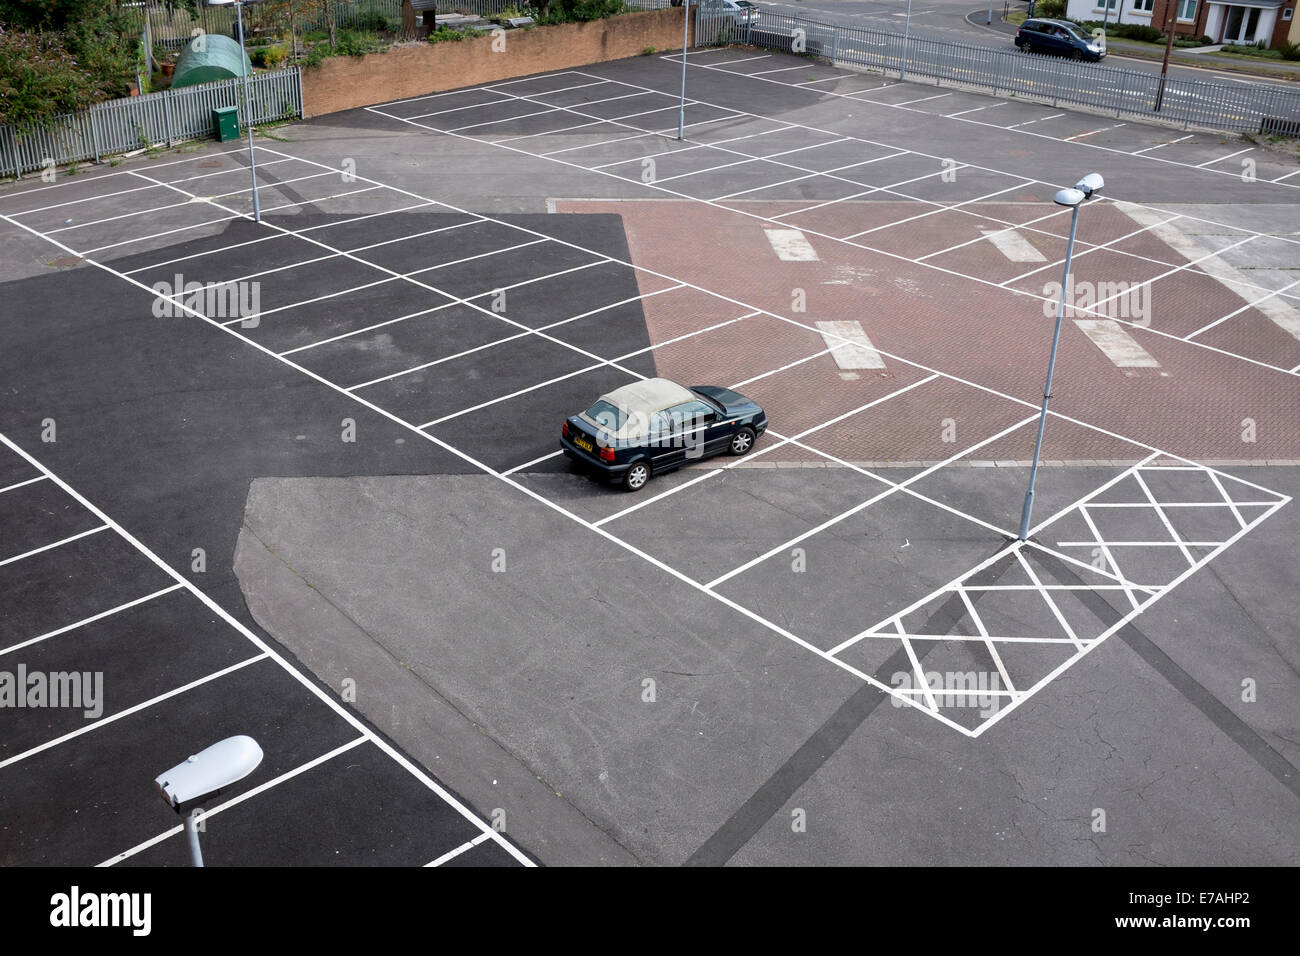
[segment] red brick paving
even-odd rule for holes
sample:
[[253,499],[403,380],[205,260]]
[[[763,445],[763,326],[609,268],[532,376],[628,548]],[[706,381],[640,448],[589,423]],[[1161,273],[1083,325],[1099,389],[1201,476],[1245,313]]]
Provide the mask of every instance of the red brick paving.
[[[820,320],[860,320],[875,346],[888,354],[885,374],[862,369],[857,380],[845,380],[829,354],[745,387],[768,407],[774,429],[790,435],[925,375],[902,358],[1023,399],[1035,407],[1040,401],[1053,324],[1035,299],[829,239],[809,235],[820,262],[785,262],[775,256],[762,230],[771,223],[696,203],[672,200],[655,202],[582,201],[560,203],[564,212],[615,212],[623,217],[634,262],[809,325]],[[1300,460],[1300,379],[1132,326],[1127,330],[1162,366],[1158,369],[1119,369],[1069,321],[1064,325],[1052,409],[1174,454],[1205,460]],[[956,448],[932,449],[937,423],[954,416],[952,393],[925,387],[878,419],[869,433],[851,428],[829,430],[817,447],[848,460],[927,460],[948,457]],[[725,335],[655,355],[661,375],[694,378],[711,368],[723,383],[746,378],[757,364],[825,347],[814,334],[771,320],[741,323]],[[1152,328],[1182,335],[1244,305],[1242,299],[1208,276],[1184,270],[1154,284]],[[1300,345],[1262,316],[1249,311],[1228,321],[1207,342],[1291,367],[1300,363]],[[1133,459],[1143,456],[1130,442],[1093,431],[1049,427],[1050,459]],[[1079,259],[1079,275],[1107,275],[1107,282],[1148,276],[1160,268],[1103,250]],[[652,342],[663,341],[690,325],[678,292],[644,302]],[[965,228],[927,216],[899,230],[922,236],[921,245],[977,238],[982,208],[973,206]],[[879,202],[826,208],[859,228],[930,209],[925,204]],[[1091,241],[1105,242],[1136,228],[1131,219],[1109,206],[1091,208]],[[998,406],[1015,404],[973,389],[963,411],[969,416],[993,416]],[[696,328],[731,316],[726,308],[697,296],[690,301],[707,307]],[[991,217],[1012,208],[1034,218],[1052,207],[989,203]],[[1024,460],[1020,435],[986,457]],[[792,208],[790,203],[754,203],[746,211],[767,215]],[[1255,420],[1256,442],[1241,441],[1245,418]],[[806,312],[792,311],[793,289],[804,289]],[[794,449],[778,449],[765,457],[794,460]],[[1183,261],[1162,243],[1160,259]],[[977,243],[982,255],[1001,255],[988,243]]]

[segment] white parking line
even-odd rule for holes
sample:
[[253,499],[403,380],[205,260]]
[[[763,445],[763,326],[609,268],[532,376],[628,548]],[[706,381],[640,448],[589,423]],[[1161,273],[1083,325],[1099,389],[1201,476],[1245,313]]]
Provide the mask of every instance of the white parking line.
[[437,867],[479,845],[487,839],[489,835],[484,833],[424,865],[427,868]]
[[1,769],[113,723],[160,703],[235,672],[251,664],[267,659],[267,653],[263,652],[149,699],[91,722],[79,728],[8,758],[0,762]]
[[11,564],[35,555],[101,532],[107,529],[109,525],[102,525],[45,545],[0,561],[0,566]]
[[950,114],[946,114],[946,118],[953,118],[988,109],[996,108],[1007,104],[1004,102],[997,103],[970,109],[960,111]]
[[1132,152],[1131,155],[1140,155],[1193,138],[1193,134],[1189,134],[1167,142],[1161,143]]
[[1007,129],[1019,129],[1025,126],[1061,117],[1067,115],[1064,113],[1057,113],[1005,127]]
[[1249,147],[1196,165],[1198,169],[1215,164],[1244,154],[1253,151],[1253,147]]
[[39,475],[35,477],[17,482],[0,489],[0,494],[2,494],[46,479],[44,475]]
[[906,101],[890,105],[901,106],[907,106],[940,98],[944,98],[953,95],[949,92]]
[[[318,766],[368,741],[369,737],[361,736],[326,753],[207,810],[203,814],[204,819],[210,819]],[[113,866],[140,853],[183,831],[183,825],[177,825],[151,838],[96,865],[101,868]]]
[[156,599],[181,588],[181,584],[174,584],[88,617],[10,646],[0,650],[0,657],[7,654],[61,635]]

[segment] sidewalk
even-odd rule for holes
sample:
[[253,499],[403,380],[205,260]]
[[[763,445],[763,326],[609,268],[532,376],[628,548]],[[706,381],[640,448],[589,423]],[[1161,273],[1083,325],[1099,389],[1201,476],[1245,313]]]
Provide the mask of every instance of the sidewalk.
[[[1252,60],[1246,57],[1211,52],[1210,48],[1202,48],[1198,51],[1176,48],[1171,52],[1170,63],[1182,66],[1270,78],[1300,81],[1300,61]],[[1160,62],[1163,58],[1164,49],[1153,45],[1119,38],[1107,37],[1107,47],[1109,55]],[[1018,25],[1004,20],[995,12],[993,24],[985,24],[986,7],[968,13],[966,21],[985,30],[992,30],[1013,37],[1018,30]]]

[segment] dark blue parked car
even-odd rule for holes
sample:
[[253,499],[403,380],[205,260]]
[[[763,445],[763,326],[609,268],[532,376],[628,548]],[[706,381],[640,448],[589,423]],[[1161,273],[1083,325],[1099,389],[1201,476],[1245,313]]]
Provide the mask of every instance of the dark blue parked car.
[[1014,40],[1015,45],[1023,52],[1050,53],[1067,56],[1073,59],[1099,61],[1106,55],[1103,41],[1085,34],[1079,26],[1068,21],[1031,18],[1022,23]]
[[632,383],[604,395],[589,410],[567,419],[562,426],[561,443],[564,454],[583,468],[630,491],[638,491],[655,475],[722,452],[745,455],[767,428],[767,416],[759,405],[735,391],[715,386],[684,387],[661,377]]

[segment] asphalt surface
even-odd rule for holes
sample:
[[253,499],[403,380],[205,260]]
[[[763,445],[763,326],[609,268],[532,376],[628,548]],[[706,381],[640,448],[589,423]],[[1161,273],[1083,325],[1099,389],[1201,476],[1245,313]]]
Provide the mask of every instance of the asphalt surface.
[[[109,723],[63,711],[6,712],[0,783],[8,862],[184,862],[173,816],[152,793],[152,777],[218,735],[252,732],[269,758],[208,824],[205,847],[219,862],[330,863],[513,862],[507,838],[548,864],[1293,864],[1296,859],[1296,524],[1297,452],[1295,360],[1247,349],[1271,320],[1161,237],[1097,204],[1077,254],[1100,256],[1125,228],[1142,234],[1120,262],[1172,264],[1148,328],[1121,323],[1168,371],[1126,375],[1068,322],[1056,408],[1117,435],[1052,416],[1031,547],[1009,545],[1027,478],[1020,451],[1046,356],[1041,286],[984,274],[997,257],[925,265],[923,257],[1012,222],[1051,266],[1061,237],[1049,190],[1096,164],[1115,197],[1162,209],[1242,275],[1255,296],[1285,304],[1295,262],[1284,239],[1294,163],[1261,151],[1254,183],[1235,174],[1239,143],[1130,124],[1103,131],[1093,117],[1013,103],[1014,122],[983,120],[981,96],[914,103],[928,88],[843,77],[812,90],[741,74],[722,50],[692,62],[689,161],[670,137],[613,140],[671,126],[678,64],[650,56],[503,88],[536,101],[499,107],[415,101],[296,124],[262,147],[264,225],[250,224],[241,150],[211,146],[0,196],[7,270],[1,431],[115,524],[48,549],[105,521],[49,477],[0,494],[8,554],[47,549],[7,564],[5,659],[49,670],[104,670]],[[748,460],[691,466],[630,497],[571,474],[553,454],[556,423],[606,389],[654,371],[764,392],[774,430]],[[152,284],[261,279],[257,325],[209,309],[158,318]],[[807,321],[860,320],[884,355],[886,375],[845,377]],[[1021,696],[929,704],[906,685],[917,670],[1008,677]],[[903,153],[884,181],[819,177],[854,160],[816,151],[843,139],[864,161]],[[779,260],[763,228],[799,228],[819,258]],[[961,164],[952,194],[898,184],[950,157]],[[1198,344],[1184,318],[1246,330],[1236,346]],[[814,146],[798,170],[718,152],[738,145],[761,155]],[[877,203],[838,202],[802,219],[786,213],[880,187]],[[60,634],[59,628],[175,585],[167,594]],[[12,454],[0,489],[39,476],[33,465]],[[985,654],[971,609],[1000,637],[1000,665]],[[1249,229],[1253,261],[1212,240]],[[445,785],[445,796],[409,771],[404,754]],[[1097,564],[1087,519],[1114,553]],[[749,204],[717,198],[755,187],[768,193]],[[1166,530],[1165,548],[1120,543]],[[791,288],[808,292],[809,315],[791,310]],[[1008,323],[1002,336],[979,333],[989,315]],[[356,159],[357,181],[339,175],[340,156]],[[773,57],[822,79],[829,68]],[[1171,456],[1229,462],[1212,471]],[[951,417],[958,439],[931,443]],[[1015,200],[980,201],[1005,183]]]

